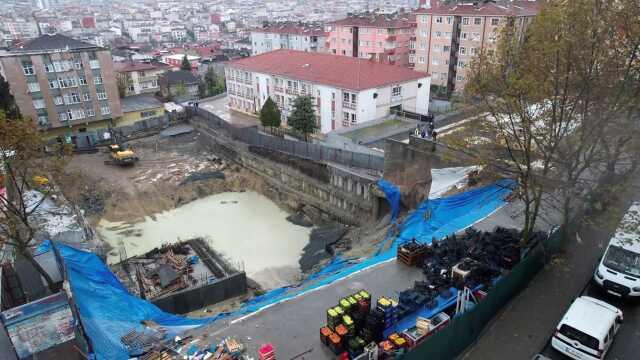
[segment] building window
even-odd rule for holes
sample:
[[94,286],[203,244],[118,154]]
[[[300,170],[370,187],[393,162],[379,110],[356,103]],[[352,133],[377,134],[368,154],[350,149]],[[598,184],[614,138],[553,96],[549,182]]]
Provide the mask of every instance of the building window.
[[491,24],[492,26],[496,26],[499,25],[499,18],[492,18],[491,20]]
[[449,16],[445,19],[447,20],[447,24],[451,25],[453,20],[453,17],[451,16]]
[[451,38],[452,36],[452,32],[445,32],[444,35],[445,33],[445,38]]
[[469,54],[475,55],[476,53],[476,48],[472,47],[470,47],[469,50]]
[[87,109],[86,111],[87,117],[94,117],[95,115],[95,113],[93,109]]
[[465,68],[466,66],[466,62],[462,60],[458,60],[458,62],[457,66],[460,68]]
[[23,71],[25,75],[32,75],[36,74],[34,72],[33,64],[29,62],[23,62],[22,65]]
[[142,118],[151,117],[155,116],[157,112],[154,110],[150,110],[152,111],[144,111],[140,113],[140,114]]
[[[397,86],[392,88],[392,97],[397,97],[401,95],[402,86]],[[424,58],[421,59],[424,60]]]
[[81,102],[80,97],[81,96],[77,93],[71,93],[69,94],[65,94],[63,95],[65,104],[69,105],[70,104],[76,104]]
[[421,22],[423,23],[427,23],[428,17],[429,16],[424,15],[422,16],[421,17]]
[[432,58],[432,65],[440,65],[440,61],[439,60],[434,58],[433,60]]
[[449,52],[451,48],[449,45],[445,45],[444,47],[443,45],[443,52]]
[[111,114],[111,111],[108,105],[105,105],[101,106],[101,114],[103,115],[107,115]]
[[464,32],[461,32],[461,39],[466,40],[468,36],[468,33]]
[[419,46],[422,50],[426,49],[427,45],[427,42],[425,41],[421,41]]
[[464,77],[461,75],[457,75],[456,78],[457,81],[464,81]]
[[419,62],[420,64],[424,64],[425,62],[425,57],[419,57]]
[[39,92],[40,90],[40,86],[38,82],[29,82],[28,85],[28,89],[30,93]]
[[49,82],[49,88],[51,89],[55,89],[59,87],[59,84],[57,80],[51,80],[47,81]]
[[74,66],[76,70],[81,70],[83,66],[81,61],[80,59],[76,59],[74,63]]
[[347,112],[343,112],[343,119],[342,123],[343,127],[349,127],[349,118],[350,120],[349,113]]
[[441,24],[443,23],[443,18],[442,16],[438,16],[437,18],[436,16],[436,23]]
[[75,77],[60,77],[62,78],[58,78],[59,87],[62,88],[77,87],[77,81]]
[[466,48],[464,47],[460,47],[459,51],[461,55],[466,55]]
[[102,78],[101,76],[98,76],[94,77],[94,84],[102,84]]
[[415,54],[409,54],[409,62],[410,64],[414,64],[415,62]]
[[481,25],[482,21],[482,18],[477,17],[475,18],[474,19],[474,24],[477,25]]
[[49,63],[46,63],[44,64],[45,72],[50,73],[54,72],[55,70],[53,65]]
[[94,59],[95,60],[90,60],[90,68],[93,69],[100,69],[100,65],[99,61]]
[[435,37],[442,37],[442,32],[440,31],[436,31],[435,33]]
[[91,101],[91,97],[90,93],[83,93],[83,100],[86,101]]
[[351,125],[355,125],[357,124],[357,120],[355,112],[354,114],[351,114]]
[[58,115],[59,119],[61,122],[64,121],[68,121],[69,119],[68,114],[65,112],[60,112]]
[[57,96],[53,98],[54,104],[57,105],[62,105],[64,104],[64,100],[62,96]]
[[42,109],[46,108],[46,105],[44,99],[36,99],[38,100],[33,100],[33,105],[35,109]]
[[106,92],[102,91],[101,92],[97,92],[97,99],[100,100],[105,100],[107,99],[107,95]]
[[462,25],[468,25],[469,23],[469,18],[465,17],[463,17],[462,20]]
[[343,92],[343,101],[345,102],[349,102],[350,98],[349,93],[347,92]]

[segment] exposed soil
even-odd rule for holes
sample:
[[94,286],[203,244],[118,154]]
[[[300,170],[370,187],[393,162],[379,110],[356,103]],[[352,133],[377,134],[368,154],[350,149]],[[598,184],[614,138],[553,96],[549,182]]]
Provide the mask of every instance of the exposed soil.
[[67,198],[76,203],[83,209],[91,224],[95,226],[101,218],[112,222],[124,221],[130,223],[140,221],[145,217],[174,208],[205,196],[224,192],[253,190],[263,193],[264,182],[252,173],[233,164],[227,164],[203,149],[198,143],[199,134],[194,132],[169,138],[160,138],[158,135],[126,143],[132,146],[140,160],[134,166],[124,167],[103,163],[109,158],[106,152],[78,155],[74,156],[67,168],[66,176],[60,182]]

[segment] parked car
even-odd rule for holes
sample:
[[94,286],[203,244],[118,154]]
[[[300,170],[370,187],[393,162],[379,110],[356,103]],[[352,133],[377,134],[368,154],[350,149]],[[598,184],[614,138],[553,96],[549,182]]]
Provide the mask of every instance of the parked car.
[[597,284],[601,286],[610,294],[620,297],[630,296],[631,297],[640,297],[640,202],[635,202],[629,209],[622,219],[603,256],[594,274],[594,279]]
[[603,301],[587,296],[583,296],[576,299],[557,326],[551,342],[553,348],[573,359],[580,360],[589,360],[604,359],[622,323],[623,315],[621,310]]

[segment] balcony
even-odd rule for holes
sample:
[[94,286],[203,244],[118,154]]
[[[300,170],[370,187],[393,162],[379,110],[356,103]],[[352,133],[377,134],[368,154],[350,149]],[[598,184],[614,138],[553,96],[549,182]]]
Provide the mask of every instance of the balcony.
[[285,92],[287,93],[285,94],[292,95],[297,95],[295,96],[299,95],[298,90],[293,88],[286,88]]
[[356,110],[357,106],[357,103],[355,103],[343,101],[342,106],[344,108],[349,109]]
[[274,86],[274,91],[277,92],[283,92],[283,87],[281,86]]

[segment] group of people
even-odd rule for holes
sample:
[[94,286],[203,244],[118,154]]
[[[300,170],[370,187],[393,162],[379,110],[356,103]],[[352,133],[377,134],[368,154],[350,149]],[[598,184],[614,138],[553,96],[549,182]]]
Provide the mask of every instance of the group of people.
[[438,134],[436,130],[435,131],[435,126],[433,120],[429,118],[427,125],[422,126],[420,125],[416,126],[415,130],[414,131],[414,135],[417,137],[425,138],[430,137],[435,142]]

